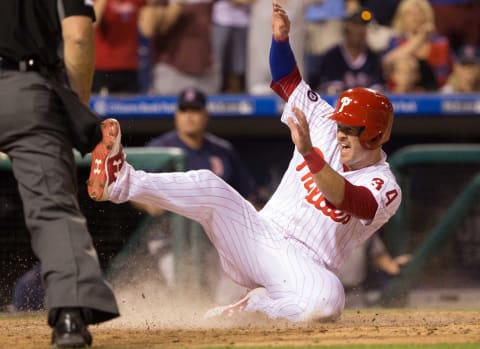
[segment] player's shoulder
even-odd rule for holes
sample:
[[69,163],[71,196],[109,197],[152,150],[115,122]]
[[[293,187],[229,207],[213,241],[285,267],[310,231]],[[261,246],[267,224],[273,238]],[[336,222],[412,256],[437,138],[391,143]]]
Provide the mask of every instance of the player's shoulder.
[[204,137],[207,144],[211,147],[229,152],[233,151],[233,145],[227,140],[217,136],[211,133],[206,133]]
[[402,199],[402,192],[401,188],[396,180],[394,175],[387,166],[382,170],[377,169],[373,171],[359,171],[360,173],[352,179],[352,184],[365,187],[370,191],[380,207],[384,208],[388,211],[394,212],[400,204]]
[[347,179],[352,180],[352,183],[356,185],[361,185],[366,187],[373,191],[395,190],[400,191],[400,187],[393,172],[391,170],[389,164],[385,161],[385,157],[381,161],[374,165],[366,167],[358,171],[355,171],[355,175],[350,178],[347,175]]
[[149,147],[160,146],[179,146],[180,140],[176,132],[174,131],[170,131],[166,133],[165,133],[150,140],[150,141],[145,145]]
[[322,114],[330,113],[334,108],[324,99],[322,97],[319,93],[312,89],[308,83],[302,80],[298,85],[292,94],[289,100],[290,103],[293,104],[301,109],[305,109],[306,108],[311,110],[311,112]]

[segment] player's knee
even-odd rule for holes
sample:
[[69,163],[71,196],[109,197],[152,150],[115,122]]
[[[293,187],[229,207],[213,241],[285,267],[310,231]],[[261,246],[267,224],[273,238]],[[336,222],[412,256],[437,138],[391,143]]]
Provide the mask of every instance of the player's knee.
[[331,285],[332,287],[328,295],[323,294],[318,296],[316,300],[315,304],[311,311],[311,313],[307,315],[309,321],[335,321],[340,317],[345,305],[345,296],[344,291],[342,286],[339,281],[338,285]]
[[306,315],[306,320],[316,322],[326,322],[333,321],[337,320],[341,316],[343,309],[343,305],[338,303],[336,304],[326,304],[320,307],[316,307],[311,313]]
[[302,322],[306,321],[311,322],[319,322],[333,321],[339,318],[343,309],[342,305],[338,303],[333,303],[329,301],[323,301],[319,302],[314,300],[315,301],[307,301],[291,302],[287,310],[284,305],[283,311],[289,313],[288,319],[295,322]]

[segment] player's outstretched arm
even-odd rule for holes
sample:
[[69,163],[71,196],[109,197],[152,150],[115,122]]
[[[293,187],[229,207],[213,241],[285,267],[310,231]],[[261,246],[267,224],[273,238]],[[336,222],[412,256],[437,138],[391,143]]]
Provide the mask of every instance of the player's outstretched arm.
[[337,207],[342,203],[344,198],[345,184],[344,178],[330,167],[316,152],[312,145],[308,123],[305,114],[298,107],[293,107],[293,113],[295,114],[296,120],[292,117],[288,118],[287,122],[290,129],[292,140],[300,154],[304,157],[311,171],[316,184],[318,188],[325,196],[328,201]]
[[290,21],[286,12],[277,2],[276,0],[272,0],[272,32],[273,38],[277,41],[283,41],[287,40],[290,30]]
[[350,213],[357,217],[364,219],[373,219],[377,210],[378,205],[371,192],[366,187],[353,185],[328,165],[324,159],[322,153],[312,145],[308,123],[304,112],[294,106],[292,111],[295,115],[296,120],[290,116],[287,120],[291,133],[292,140],[300,154],[304,157],[306,163],[309,168],[316,185],[330,203],[337,208]]
[[287,14],[283,8],[274,1],[272,3],[272,40],[269,59],[272,78],[271,88],[282,98],[287,101],[290,96],[301,81],[302,79],[296,63],[294,55],[289,43],[290,21]]

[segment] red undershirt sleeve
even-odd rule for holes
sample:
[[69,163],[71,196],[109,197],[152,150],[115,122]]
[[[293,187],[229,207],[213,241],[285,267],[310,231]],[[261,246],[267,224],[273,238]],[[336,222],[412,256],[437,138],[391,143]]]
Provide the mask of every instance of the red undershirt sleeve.
[[345,179],[345,189],[343,202],[336,208],[347,212],[358,218],[368,220],[372,220],[374,217],[378,207],[378,204],[370,190],[363,186],[355,186]]

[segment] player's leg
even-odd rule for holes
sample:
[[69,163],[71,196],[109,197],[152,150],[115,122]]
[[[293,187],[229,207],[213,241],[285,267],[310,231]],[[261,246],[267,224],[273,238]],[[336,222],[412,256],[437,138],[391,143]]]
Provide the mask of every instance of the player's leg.
[[[333,320],[339,317],[344,307],[344,291],[341,282],[334,274],[305,254],[302,250],[286,241],[286,245],[269,255],[267,251],[262,251],[262,271],[256,281],[264,287],[254,289],[236,302],[227,306],[222,306],[211,309],[206,315],[207,318],[219,316],[229,316],[239,310],[253,312],[257,311],[265,313],[269,318],[285,318],[292,321],[305,321],[309,320],[318,321]],[[235,267],[227,264],[226,269],[231,268],[235,272]]]
[[343,287],[339,279],[330,271],[307,256],[295,246],[290,244],[287,248],[283,250],[278,260],[279,264],[263,283],[268,293],[258,295],[249,301],[245,310],[250,311],[262,311],[272,318],[285,318],[292,321],[323,320],[333,320],[339,317],[344,307],[345,298]]
[[262,311],[272,318],[282,317],[294,321],[334,318],[338,317],[343,309],[344,297],[342,285],[335,275],[305,255],[281,236],[274,234],[269,226],[258,214],[250,203],[242,198],[238,193],[211,172],[206,170],[192,171],[185,173],[149,173],[134,170],[129,164],[122,169],[110,193],[110,199],[114,202],[135,201],[164,208],[200,222],[220,254],[223,268],[232,279],[243,286],[250,287],[264,286],[268,292],[261,295],[257,294],[248,301],[245,311]]
[[221,258],[228,261],[240,274],[234,279],[244,285],[256,286],[255,280],[261,266],[258,260],[258,249],[276,246],[284,237],[275,234],[260,216],[254,207],[229,185],[219,177],[207,170],[167,173],[149,173],[135,169],[127,163],[123,163],[124,157],[120,142],[121,134],[117,120],[108,119],[104,122],[103,133],[103,140],[92,153],[92,164],[89,181],[88,190],[91,197],[97,200],[109,200],[116,203],[132,201],[174,212],[199,222],[218,251]]
[[131,201],[158,207],[184,216],[200,223],[222,259],[235,266],[235,270],[242,270],[242,276],[235,281],[243,280],[242,284],[254,285],[255,275],[260,272],[261,264],[258,260],[259,250],[275,247],[283,238],[274,234],[252,205],[228,184],[209,170],[167,173],[150,173],[134,170],[127,162],[119,173],[118,178],[109,191],[109,200],[116,203]]
[[[251,204],[220,178],[207,170],[191,171],[184,173],[148,173],[134,169],[126,162],[116,176],[105,176],[113,180],[103,184],[109,200],[116,203],[131,201],[158,207],[180,214],[201,223],[207,234],[219,253],[223,267],[227,274],[240,284],[250,288],[264,286],[267,290],[267,294],[261,297],[259,301],[248,305],[250,310],[264,311],[269,317],[284,317],[294,321],[304,320],[313,317],[325,318],[338,315],[343,307],[343,289],[338,279],[292,245],[280,234],[276,234],[274,229],[262,218]],[[105,166],[103,171],[109,172],[108,159],[104,158],[102,162]],[[107,158],[115,158],[119,155],[112,151]],[[92,161],[96,158],[94,150]],[[92,172],[96,169],[92,163]],[[115,146],[111,149],[120,149]]]

